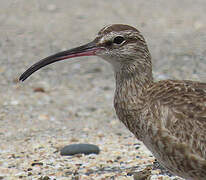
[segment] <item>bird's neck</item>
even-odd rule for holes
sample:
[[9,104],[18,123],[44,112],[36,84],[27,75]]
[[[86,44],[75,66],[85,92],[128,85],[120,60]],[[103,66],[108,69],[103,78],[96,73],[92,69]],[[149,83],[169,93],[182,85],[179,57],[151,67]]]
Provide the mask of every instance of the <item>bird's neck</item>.
[[147,86],[153,82],[152,70],[152,66],[150,63],[146,63],[142,64],[137,62],[133,62],[133,63],[123,65],[119,70],[115,72],[116,85],[116,89],[121,88],[119,89],[125,88],[129,90],[133,90],[135,87],[136,92],[134,93],[141,93],[142,90]]
[[[151,64],[146,65],[135,63],[137,64],[132,64],[122,67],[120,70],[115,73],[116,83],[116,87],[114,103],[115,109],[118,117],[132,133],[134,133],[137,138],[141,140],[143,133],[142,131],[144,122],[142,122],[141,115],[141,110],[144,106],[145,102],[143,97],[142,99],[142,94],[147,87],[149,85],[153,82],[152,71],[152,69]],[[134,113],[136,114],[134,118]]]

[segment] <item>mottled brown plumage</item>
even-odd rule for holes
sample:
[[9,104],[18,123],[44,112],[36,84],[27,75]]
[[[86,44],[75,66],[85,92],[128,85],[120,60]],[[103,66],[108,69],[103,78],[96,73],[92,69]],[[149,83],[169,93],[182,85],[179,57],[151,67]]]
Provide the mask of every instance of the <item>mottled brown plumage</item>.
[[98,34],[94,41],[86,45],[67,51],[62,52],[46,58],[35,64],[24,73],[19,80],[24,80],[34,72],[44,66],[51,63],[64,59],[78,56],[93,55],[100,56],[108,62],[112,64],[115,73],[116,83],[116,88],[114,102],[115,109],[118,117],[125,125],[138,139],[142,141],[158,160],[161,164],[175,174],[181,177],[196,180],[206,180],[206,83],[189,81],[167,80],[157,82],[153,82],[151,57],[145,41],[140,32],[133,27],[127,25],[115,24],[103,28]]

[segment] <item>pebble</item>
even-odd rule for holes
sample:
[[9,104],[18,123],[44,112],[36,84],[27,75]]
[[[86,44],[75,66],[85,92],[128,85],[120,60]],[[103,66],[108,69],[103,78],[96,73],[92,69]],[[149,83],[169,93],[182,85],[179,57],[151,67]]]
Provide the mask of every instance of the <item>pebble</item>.
[[46,92],[44,88],[42,87],[37,87],[33,88],[33,91],[36,92],[45,93]]
[[99,154],[100,150],[98,146],[91,144],[70,144],[72,145],[65,146],[65,147],[61,149],[60,154],[63,156],[69,156],[77,154],[83,154],[87,155],[92,154]]

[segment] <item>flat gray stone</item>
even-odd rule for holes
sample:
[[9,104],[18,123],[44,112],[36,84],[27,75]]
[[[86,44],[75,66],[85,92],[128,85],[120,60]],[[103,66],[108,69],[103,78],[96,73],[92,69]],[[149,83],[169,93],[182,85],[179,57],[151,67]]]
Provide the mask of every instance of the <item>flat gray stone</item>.
[[87,155],[92,154],[99,154],[100,150],[98,146],[91,144],[73,144],[66,146],[60,150],[60,155],[65,156],[71,156],[77,154],[83,154]]

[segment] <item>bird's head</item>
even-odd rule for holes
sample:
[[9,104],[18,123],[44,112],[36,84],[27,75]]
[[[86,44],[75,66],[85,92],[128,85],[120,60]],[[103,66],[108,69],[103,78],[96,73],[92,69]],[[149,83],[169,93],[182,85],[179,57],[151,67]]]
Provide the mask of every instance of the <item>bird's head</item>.
[[102,58],[108,62],[111,63],[115,71],[118,71],[125,66],[132,65],[136,63],[136,62],[140,64],[150,63],[150,55],[145,41],[143,37],[137,29],[133,27],[127,25],[119,24],[114,24],[105,27],[99,31],[95,39],[91,42],[87,44],[72,49],[57,53],[41,60],[33,65],[28,69],[20,76],[20,80],[23,81],[27,78],[33,73],[39,69],[49,64],[66,59],[82,56],[92,56],[96,55]]

